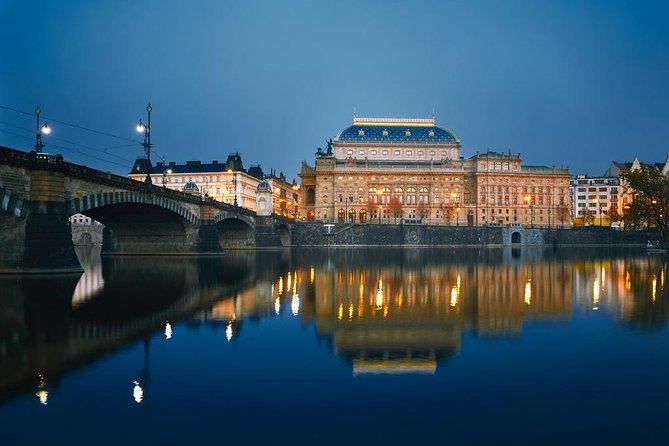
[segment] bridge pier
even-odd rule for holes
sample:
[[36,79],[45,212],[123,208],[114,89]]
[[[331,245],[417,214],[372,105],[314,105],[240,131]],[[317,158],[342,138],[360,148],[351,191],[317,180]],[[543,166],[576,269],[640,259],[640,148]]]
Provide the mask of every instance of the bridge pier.
[[209,254],[222,253],[223,251],[220,244],[218,230],[213,220],[203,221],[201,219],[198,231],[198,237],[197,252],[202,253]]
[[77,273],[84,272],[75,253],[65,202],[64,185],[65,178],[62,172],[42,170],[35,170],[31,173],[28,199],[23,205],[23,216],[13,216],[1,225],[4,233],[7,229],[10,243],[2,243],[0,258],[0,273],[28,274]]

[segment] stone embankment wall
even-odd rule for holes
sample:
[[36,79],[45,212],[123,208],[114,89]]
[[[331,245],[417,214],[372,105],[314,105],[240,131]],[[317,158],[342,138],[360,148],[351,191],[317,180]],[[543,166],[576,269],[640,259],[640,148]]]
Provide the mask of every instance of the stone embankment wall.
[[490,227],[404,225],[352,224],[337,224],[331,227],[329,235],[323,223],[296,223],[292,231],[292,246],[399,246],[403,245],[422,246],[511,245],[515,242],[521,245],[555,245],[559,246],[578,245],[644,245],[651,236],[644,231],[616,231],[608,228],[547,229],[525,228]]

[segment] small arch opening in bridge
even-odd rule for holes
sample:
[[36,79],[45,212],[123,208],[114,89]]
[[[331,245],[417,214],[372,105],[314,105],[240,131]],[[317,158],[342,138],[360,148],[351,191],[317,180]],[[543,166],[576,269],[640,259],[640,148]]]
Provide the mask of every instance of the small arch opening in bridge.
[[520,244],[521,242],[521,235],[519,232],[515,231],[516,232],[513,232],[511,236],[511,240],[512,244]]
[[286,224],[280,223],[276,225],[276,230],[279,236],[281,244],[282,247],[291,246],[291,235],[289,227]]
[[231,217],[222,220],[216,224],[220,246],[224,249],[237,248],[242,248],[255,246],[255,231],[249,224],[242,220]]

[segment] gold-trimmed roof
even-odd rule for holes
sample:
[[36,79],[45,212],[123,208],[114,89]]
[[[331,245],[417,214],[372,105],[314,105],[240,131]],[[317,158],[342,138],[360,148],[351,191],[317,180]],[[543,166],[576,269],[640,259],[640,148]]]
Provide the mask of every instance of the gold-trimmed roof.
[[357,117],[353,116],[353,125],[362,126],[389,126],[432,127],[436,126],[434,117],[428,118],[371,118]]

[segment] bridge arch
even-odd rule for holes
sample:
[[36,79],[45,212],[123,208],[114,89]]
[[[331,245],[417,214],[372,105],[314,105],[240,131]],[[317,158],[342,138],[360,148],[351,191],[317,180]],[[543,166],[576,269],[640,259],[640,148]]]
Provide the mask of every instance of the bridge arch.
[[181,204],[168,198],[139,192],[124,191],[122,192],[105,192],[73,198],[66,202],[66,208],[69,215],[81,213],[105,206],[109,206],[123,204],[142,204],[156,206],[170,211],[180,216],[189,222],[194,226],[199,226],[200,222],[198,216]]
[[214,218],[214,223],[218,224],[225,220],[234,219],[239,220],[247,224],[252,230],[256,231],[256,225],[255,221],[252,217],[242,214],[232,212],[224,211],[217,214]]
[[276,233],[278,234],[281,245],[285,247],[291,245],[292,236],[291,235],[291,226],[285,222],[277,221],[274,227]]
[[233,212],[223,211],[215,216],[214,220],[220,246],[224,249],[246,248],[255,246],[256,242],[256,223],[252,218],[246,215]]

